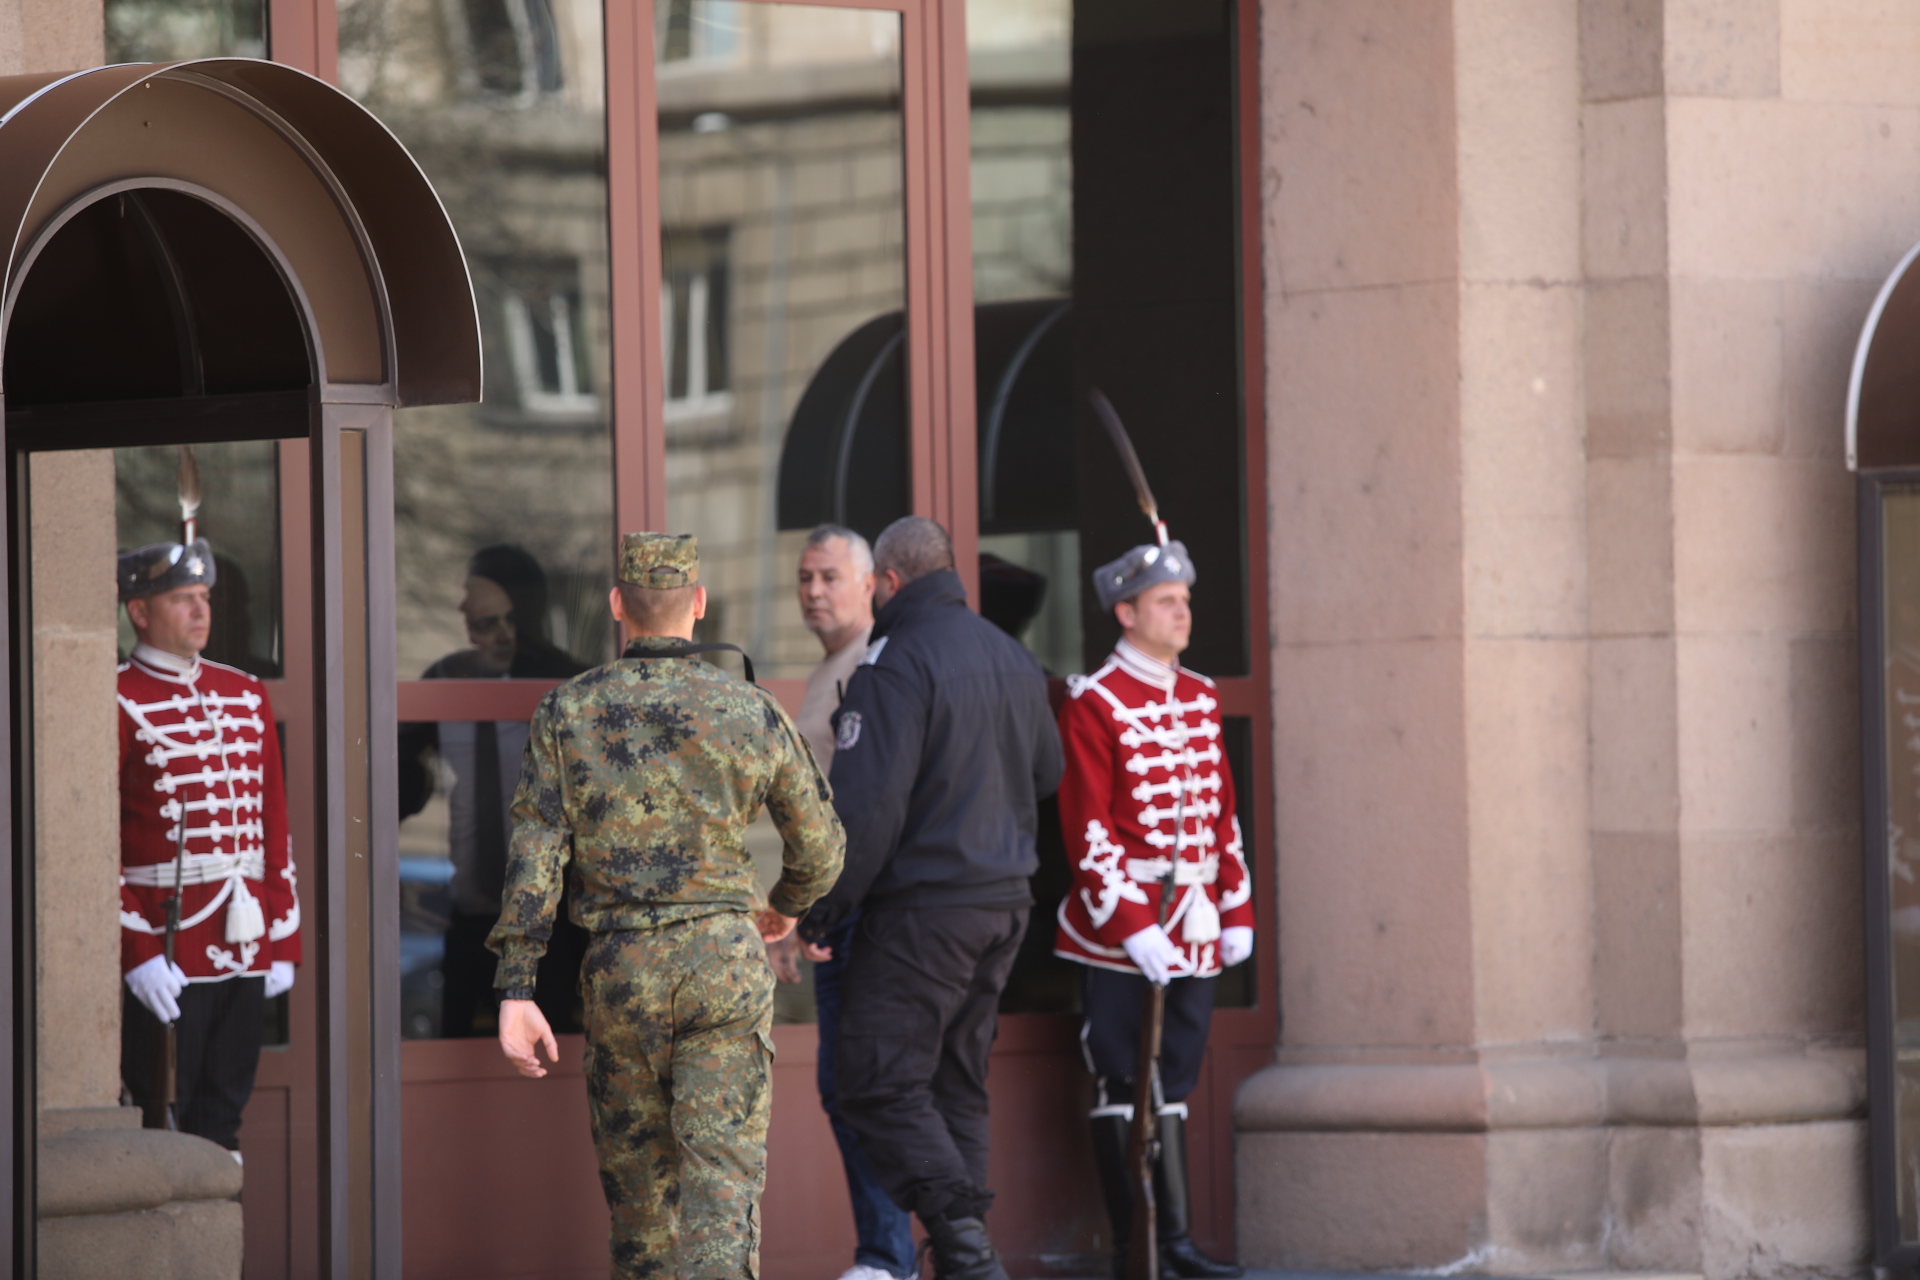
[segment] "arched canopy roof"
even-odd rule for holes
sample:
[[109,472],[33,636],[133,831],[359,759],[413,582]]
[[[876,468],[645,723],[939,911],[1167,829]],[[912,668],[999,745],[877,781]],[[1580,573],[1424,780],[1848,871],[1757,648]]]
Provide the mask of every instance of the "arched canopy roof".
[[453,227],[429,183],[407,151],[378,120],[333,87],[289,67],[248,59],[213,59],[169,64],[127,64],[61,75],[0,77],[0,336],[35,256],[60,226],[103,193],[152,185],[187,191],[213,202],[250,229],[277,258],[313,334],[320,378],[328,383],[386,386],[397,405],[477,401],[482,386],[479,331],[470,280]]
[[1918,244],[1903,257],[1885,281],[1865,321],[1856,348],[1849,387],[1846,424],[1846,461],[1851,470],[1920,466],[1920,271],[1913,270],[1920,248]]

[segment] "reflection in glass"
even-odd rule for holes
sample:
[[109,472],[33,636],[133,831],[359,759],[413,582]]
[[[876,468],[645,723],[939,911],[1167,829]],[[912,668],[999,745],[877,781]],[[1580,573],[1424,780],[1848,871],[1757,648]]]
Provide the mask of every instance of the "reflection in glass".
[[[403,723],[399,734],[402,912],[402,1027],[406,1039],[488,1036],[497,1028],[493,981],[496,959],[483,945],[500,909],[511,826],[509,811],[529,735],[524,721]],[[538,561],[521,546],[498,543],[478,550],[466,564],[459,614],[468,644],[436,659],[422,674],[424,679],[567,679],[587,668],[551,640],[548,578]],[[538,1000],[555,1031],[579,1031],[578,972],[586,934],[567,918],[564,901],[537,985]]]
[[[498,1025],[493,984],[496,959],[483,943],[499,916],[511,826],[509,811],[528,737],[528,724],[518,721],[406,723],[400,730],[401,1018],[404,1039],[458,1038],[493,1035]],[[536,982],[536,997],[556,1034],[582,1030],[578,982],[587,934],[568,917],[564,901]]]
[[104,38],[107,63],[176,61],[185,59],[228,56],[260,58],[266,57],[266,0],[106,0],[104,7]]
[[[209,541],[218,573],[210,594],[212,629],[204,656],[266,679],[282,675],[278,446],[273,440],[193,445],[204,495],[198,518],[200,535]],[[181,523],[175,483],[180,451],[173,446],[119,448],[113,451],[117,534],[122,550],[181,538]],[[134,635],[124,610],[119,615],[119,648],[123,657],[132,650]]]
[[[1079,539],[1076,523],[1071,302],[1073,225],[1070,90],[1071,0],[967,0],[977,419],[979,454],[981,613],[1028,646],[1051,676],[1083,671]],[[1070,885],[1056,804],[1051,797],[1041,804],[1037,837],[1041,867],[1033,882],[1033,920],[1000,1005],[1005,1012],[1073,1013],[1080,1007],[1080,968],[1052,955],[1053,916]]]
[[1073,229],[1070,87],[1070,48],[1074,10],[1071,0],[968,0],[966,14],[971,101],[970,128],[974,290],[976,303],[1071,294]]
[[514,625],[589,666],[613,656],[606,604],[613,537],[604,47],[598,0],[340,0],[340,83],[393,129],[420,163],[448,208],[468,258],[479,310],[487,378],[483,404],[407,409],[396,415],[395,456],[399,664],[402,675],[414,676],[469,643],[463,618],[470,560],[482,547],[518,546],[538,563],[546,586],[540,619],[519,612]]
[[[974,292],[976,303],[976,395],[979,414],[981,529],[983,611],[1029,647],[1051,674],[1081,671],[1080,556],[1074,482],[1071,323],[1073,216],[1070,92],[1072,0],[967,0]],[[1008,591],[1009,564],[1034,575],[1032,612],[1002,615],[992,596]]]
[[1886,693],[1889,908],[1897,1125],[1898,1208],[1902,1240],[1920,1239],[1920,486],[1887,486],[1882,510],[1884,546],[1885,689]]
[[905,509],[904,197],[899,16],[894,13],[795,5],[663,0],[655,6],[660,133],[663,288],[659,301],[664,350],[668,527],[698,535],[709,604],[701,635],[743,643],[765,676],[803,678],[820,654],[793,601],[792,577],[807,530],[825,520],[846,524],[871,537]]

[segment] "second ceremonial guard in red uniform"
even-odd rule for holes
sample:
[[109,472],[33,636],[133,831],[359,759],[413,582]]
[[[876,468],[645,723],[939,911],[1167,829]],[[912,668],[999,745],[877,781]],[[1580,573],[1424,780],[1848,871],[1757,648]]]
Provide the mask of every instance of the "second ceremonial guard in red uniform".
[[[118,588],[140,640],[118,672],[120,755],[122,967],[128,990],[123,1026],[122,1079],[152,1128],[167,1124],[162,1045],[170,1022],[176,1034],[177,1126],[237,1152],[240,1115],[251,1092],[262,1038],[265,1000],[291,987],[300,954],[300,909],[290,848],[279,741],[265,687],[255,676],[198,656],[209,636],[214,562],[206,541],[191,536],[142,548],[119,557]],[[167,960],[168,902],[178,892],[179,912]]]
[[[1125,634],[1108,661],[1091,675],[1074,678],[1059,718],[1066,763],[1058,800],[1073,884],[1059,911],[1055,953],[1085,965],[1083,1044],[1098,1087],[1091,1122],[1097,1163],[1115,1233],[1117,1274],[1123,1279],[1132,1205],[1126,1154],[1146,983],[1166,987],[1158,1108],[1160,1160],[1155,1172],[1160,1274],[1187,1277],[1238,1277],[1240,1268],[1208,1259],[1193,1242],[1185,1153],[1186,1098],[1197,1084],[1209,1030],[1215,976],[1252,953],[1254,911],[1214,682],[1177,664],[1191,629],[1187,590],[1196,576],[1183,544],[1138,547],[1094,573],[1093,584],[1103,606],[1116,614]],[[1174,884],[1163,927],[1159,920],[1163,883],[1170,873]]]

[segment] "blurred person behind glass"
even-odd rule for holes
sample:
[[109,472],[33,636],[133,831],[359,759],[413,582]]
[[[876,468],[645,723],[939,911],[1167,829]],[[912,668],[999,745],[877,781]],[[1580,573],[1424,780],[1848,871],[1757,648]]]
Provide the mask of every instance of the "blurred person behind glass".
[[[442,958],[441,1037],[456,1038],[493,1034],[495,957],[483,944],[498,916],[506,868],[510,805],[529,735],[524,721],[450,721],[402,724],[399,737],[400,815],[403,820],[421,811],[433,796],[436,775],[430,757],[436,753],[455,778],[448,800],[451,909]],[[422,673],[422,679],[566,679],[588,668],[548,638],[548,582],[538,562],[518,545],[496,544],[478,550],[469,561],[461,609],[471,646],[439,658]],[[587,936],[563,911],[557,913],[554,934],[539,972],[539,1004],[556,1032],[578,1031],[577,986]]]

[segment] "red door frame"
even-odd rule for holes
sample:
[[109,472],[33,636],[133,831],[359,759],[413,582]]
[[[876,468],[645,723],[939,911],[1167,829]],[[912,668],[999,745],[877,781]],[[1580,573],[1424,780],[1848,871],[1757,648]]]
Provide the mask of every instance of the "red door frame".
[[[604,1223],[583,1122],[578,1037],[567,1037],[559,1079],[543,1090],[512,1075],[490,1041],[413,1042],[402,1046],[408,1204],[425,1210],[443,1185],[460,1205],[437,1226],[409,1215],[407,1274],[518,1274],[536,1256],[541,1275],[604,1275]],[[805,0],[819,6],[897,11],[902,17],[912,507],[948,527],[970,593],[977,593],[977,477],[975,469],[968,66],[964,0]],[[605,9],[611,267],[614,509],[616,529],[659,528],[665,518],[665,417],[657,298],[661,277],[651,0],[610,0]],[[1080,1120],[1083,1085],[1072,1018],[1010,1014],[995,1050],[997,1229],[1020,1271],[1040,1270],[1039,1252],[1059,1252],[1061,1222],[1071,1220],[1080,1246],[1094,1208]],[[1275,867],[1268,660],[1264,347],[1260,228],[1258,4],[1235,4],[1239,128],[1240,350],[1244,437],[1245,583],[1252,674],[1218,680],[1223,713],[1252,720],[1252,849],[1255,874],[1271,885]],[[836,1153],[812,1094],[813,1027],[777,1027],[776,1112],[766,1209],[765,1266],[770,1277],[845,1263],[852,1236]],[[248,1274],[307,1274],[318,1243],[318,1112],[310,1053],[265,1054],[250,1123],[265,1143],[284,1132],[284,1175],[250,1167]],[[1232,1098],[1240,1082],[1270,1062],[1278,1032],[1276,948],[1271,894],[1257,894],[1257,1005],[1217,1011],[1203,1080],[1193,1099],[1193,1168],[1201,1243],[1226,1253],[1234,1249]],[[291,811],[297,842],[311,837],[314,798],[295,780],[309,778],[314,694],[309,677],[310,531],[304,446],[281,448],[287,678],[270,687],[287,732]],[[550,681],[400,681],[397,692],[400,719],[527,719]],[[335,0],[269,0],[273,58],[337,83]],[[489,1161],[489,1122],[507,1116],[534,1144],[558,1132],[551,1149],[516,1174],[496,1215],[473,1175]],[[293,994],[293,1041],[310,1043],[316,1026],[311,983]],[[528,1212],[523,1174],[550,1190],[561,1219]],[[769,681],[784,703],[798,707],[801,681]]]

